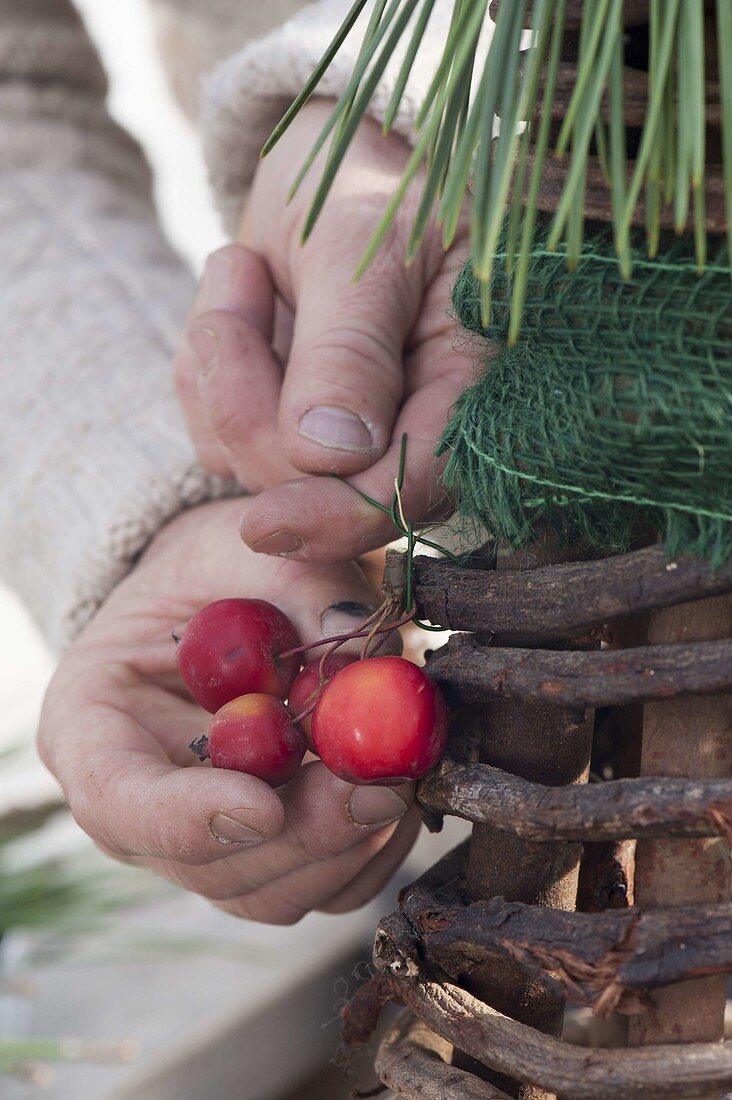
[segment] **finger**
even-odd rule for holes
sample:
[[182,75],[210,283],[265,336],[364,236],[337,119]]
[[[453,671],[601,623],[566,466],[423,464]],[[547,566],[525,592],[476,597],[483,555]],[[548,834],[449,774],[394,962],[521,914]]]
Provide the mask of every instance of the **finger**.
[[277,835],[284,825],[284,808],[276,793],[264,782],[244,774],[208,768],[179,768],[170,763],[152,739],[112,707],[68,698],[68,706],[57,705],[53,695],[41,720],[38,745],[43,759],[58,777],[78,824],[99,844],[121,856],[145,856],[197,865],[221,859],[235,850],[256,846]]
[[[104,682],[106,695],[112,690],[110,663],[100,656],[114,644],[116,659],[135,674],[143,688],[153,676],[157,681],[175,671],[175,646],[171,638],[171,624],[181,628],[192,614],[212,600],[211,578],[216,578],[216,591],[232,597],[261,597],[266,588],[266,598],[290,617],[303,644],[356,631],[382,600],[357,564],[351,561],[328,566],[289,561],[276,562],[243,548],[235,525],[242,506],[238,499],[215,506],[205,506],[181,516],[176,522],[175,544],[182,543],[181,562],[167,560],[174,576],[179,568],[186,571],[186,588],[160,602],[160,554],[165,552],[165,534],[158,537],[159,544],[117,588],[77,646],[74,667],[81,664],[81,673],[88,676],[89,665]],[[118,705],[167,746],[179,736],[157,694],[151,696],[123,679],[115,688]],[[201,523],[202,509],[206,509],[207,553],[200,569],[191,569],[191,543],[186,536],[187,525],[197,534]],[[117,642],[119,613],[127,613],[125,648]],[[190,720],[200,722],[206,716],[194,707]],[[137,615],[129,615],[132,586]],[[398,639],[393,640],[391,652],[398,652]]]
[[276,425],[282,376],[280,366],[271,348],[275,310],[275,294],[264,260],[241,245],[231,245],[210,256],[173,367],[176,387],[199,457],[206,468],[221,476],[235,476],[250,492],[294,474],[281,457]]
[[293,339],[283,386],[279,420],[284,450],[291,462],[302,472],[350,474],[368,468],[387,449],[403,391],[403,345],[417,315],[420,297],[417,272],[407,270],[397,249],[387,247],[357,286],[352,275],[373,228],[369,219],[343,234],[343,214],[336,211],[318,225],[300,258],[295,292],[297,309]]
[[224,454],[230,471],[245,488],[254,493],[262,487],[296,475],[295,469],[283,458],[277,425],[281,378],[281,373],[269,344],[252,324],[235,314],[224,311],[210,311],[198,315],[186,336],[186,343],[195,356],[198,379],[198,395],[214,437]]
[[222,310],[231,312],[249,321],[268,340],[272,338],[276,308],[274,289],[267,265],[264,259],[254,251],[237,242],[225,246],[210,254],[206,261],[195,299],[189,314],[189,322],[201,313],[213,310]]
[[[345,562],[333,567],[307,565],[303,563],[288,563],[289,582],[277,602],[294,624],[298,634],[306,644],[326,638],[348,635],[360,630],[364,622],[376,609],[382,600],[355,562]],[[394,632],[386,638],[382,652],[398,654],[401,650],[401,640],[398,633]],[[324,648],[315,648],[302,655],[305,662],[321,658]],[[363,638],[355,637],[343,645],[344,649],[358,651],[363,644]],[[298,567],[298,575],[292,575],[293,567]]]
[[229,460],[212,427],[205,404],[200,394],[198,356],[188,342],[187,335],[201,313],[216,309],[232,311],[254,326],[266,340],[271,336],[273,323],[274,293],[265,263],[257,254],[239,245],[233,244],[217,250],[207,258],[194,301],[189,312],[184,333],[173,361],[173,379],[192,439],[203,465],[213,473],[223,476],[231,476]]
[[[325,866],[407,815],[413,803],[413,784],[400,784],[395,787],[355,787],[334,776],[318,761],[303,767],[297,777],[280,791],[287,821],[278,836],[258,848],[232,853],[230,858],[207,867],[182,867],[176,872],[180,884],[213,900],[231,900],[266,886],[274,881],[306,867]],[[370,851],[352,857],[350,878],[374,854],[373,846]]]
[[[414,332],[419,344],[409,356],[409,393],[396,423],[392,443],[386,454],[367,470],[348,479],[350,485],[385,506],[390,503],[399,466],[402,434],[408,435],[407,458],[402,499],[406,516],[415,523],[444,518],[451,510],[451,501],[439,479],[446,460],[435,458],[434,451],[455,401],[471,380],[473,365],[471,358],[453,346],[453,324],[435,308],[432,298],[439,291],[431,287],[425,298],[428,317],[421,319]],[[311,562],[330,562],[358,555],[396,537],[392,519],[337,479],[313,478],[275,486],[246,503],[240,530],[245,542],[258,552],[276,552]],[[434,284],[439,289],[445,280],[442,275]]]
[[421,819],[417,810],[413,809],[397,825],[383,829],[340,856],[326,862],[299,869],[239,898],[217,903],[225,912],[247,919],[281,925],[292,925],[314,909],[330,912],[345,912],[368,902],[387,883],[409,852],[420,830]]
[[398,824],[382,828],[341,855],[322,863],[306,865],[276,879],[262,887],[240,894],[232,893],[231,888],[203,879],[199,869],[164,861],[144,862],[132,859],[122,860],[133,865],[143,866],[176,885],[205,897],[223,911],[242,918],[279,925],[293,924],[314,908],[324,908],[333,898],[349,892],[356,905],[365,902],[387,881],[408,853],[419,830],[421,821],[419,813],[413,808]]
[[420,832],[422,825],[422,816],[414,808],[400,823],[388,841],[351,880],[346,882],[321,902],[313,904],[312,908],[317,908],[324,912],[333,914],[348,912],[367,903],[385,887],[411,850]]
[[[389,516],[361,497],[356,489],[386,506],[390,504],[394,491],[394,480],[399,468],[401,441],[394,441],[386,455],[369,470],[344,482],[330,478],[300,479],[270,488],[245,503],[240,528],[243,540],[257,552],[278,553],[304,561],[326,563],[355,557],[398,536]],[[434,449],[446,419],[446,411],[456,398],[460,386],[448,378],[422,388],[405,406],[397,424],[397,432],[408,431],[407,465],[402,495],[405,516],[416,524],[443,518],[453,510],[451,500],[440,480],[445,460],[435,458]]]

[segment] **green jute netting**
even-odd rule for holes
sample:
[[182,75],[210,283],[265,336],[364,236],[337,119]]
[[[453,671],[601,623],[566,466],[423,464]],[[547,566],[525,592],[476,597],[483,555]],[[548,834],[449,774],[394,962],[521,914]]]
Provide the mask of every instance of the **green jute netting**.
[[491,325],[482,326],[478,285],[469,263],[458,278],[452,300],[463,327],[500,343],[501,351],[457,402],[437,451],[450,453],[444,479],[457,495],[459,514],[514,546],[533,540],[538,526],[550,525],[565,538],[581,538],[605,552],[623,552],[650,523],[663,537],[669,553],[691,552],[719,565],[732,560],[732,282],[722,243],[701,277],[697,273],[692,240],[680,238],[653,260],[637,241],[631,280],[621,278],[610,230],[600,226],[588,237],[578,270],[568,273],[564,252],[548,253],[540,237],[532,254],[522,332],[516,347],[506,345],[511,285],[500,256],[492,290]]

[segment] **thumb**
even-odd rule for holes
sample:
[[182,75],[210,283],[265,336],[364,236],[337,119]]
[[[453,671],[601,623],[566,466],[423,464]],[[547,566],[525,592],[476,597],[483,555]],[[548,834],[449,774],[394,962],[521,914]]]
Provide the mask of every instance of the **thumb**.
[[301,472],[350,474],[369,468],[386,450],[404,391],[403,356],[404,342],[415,321],[418,304],[414,273],[407,272],[395,256],[387,255],[355,286],[352,276],[368,235],[353,232],[347,243],[325,239],[329,226],[323,234],[313,234],[298,264],[300,274],[293,341],[281,395],[279,424],[286,456]]

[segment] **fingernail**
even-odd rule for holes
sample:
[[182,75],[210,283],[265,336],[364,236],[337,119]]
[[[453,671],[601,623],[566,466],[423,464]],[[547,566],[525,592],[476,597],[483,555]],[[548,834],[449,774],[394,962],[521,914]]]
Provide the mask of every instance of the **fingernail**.
[[371,615],[374,609],[357,602],[347,601],[342,601],[332,605],[321,614],[321,626],[326,636],[348,632]]
[[216,333],[211,328],[199,327],[190,330],[187,335],[187,342],[196,360],[200,374],[205,376],[211,373],[218,365],[218,341]]
[[326,447],[335,449],[358,452],[367,452],[373,450],[373,440],[370,430],[361,418],[349,410],[339,407],[318,406],[307,411],[300,420],[298,430],[301,435]]
[[[215,839],[224,844],[239,844],[251,846],[261,843],[268,839],[256,830],[247,825],[237,817],[238,811],[234,810],[226,814],[217,814],[212,817],[210,823],[210,830]],[[242,813],[251,816],[251,811],[242,811]]]
[[282,530],[270,534],[251,544],[251,548],[256,552],[274,555],[286,555],[300,550],[304,545],[303,540],[293,532]]
[[195,311],[199,313],[214,309],[223,309],[232,308],[229,301],[229,297],[234,279],[234,265],[230,257],[224,254],[214,253],[207,258],[196,297]]
[[389,788],[384,787],[365,786],[355,788],[349,800],[348,807],[349,814],[354,823],[364,825],[386,824],[401,817],[409,808],[402,798]]

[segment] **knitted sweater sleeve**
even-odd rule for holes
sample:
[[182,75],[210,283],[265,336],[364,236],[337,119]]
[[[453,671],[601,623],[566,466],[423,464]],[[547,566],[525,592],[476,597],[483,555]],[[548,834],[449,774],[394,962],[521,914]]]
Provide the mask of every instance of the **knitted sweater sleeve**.
[[149,170],[137,145],[112,122],[105,109],[105,78],[85,30],[68,0],[0,0],[0,375],[0,576],[22,596],[54,647],[62,646],[83,626],[159,527],[183,508],[218,494],[224,487],[198,467],[177,408],[170,379],[171,357],[193,290],[192,277],[165,242],[157,226],[151,198]]

